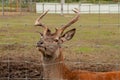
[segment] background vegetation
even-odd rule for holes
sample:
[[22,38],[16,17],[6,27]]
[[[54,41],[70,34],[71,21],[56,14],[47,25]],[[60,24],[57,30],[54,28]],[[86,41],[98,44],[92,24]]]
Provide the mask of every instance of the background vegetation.
[[[66,3],[70,3],[79,2],[88,2],[95,3],[100,1],[101,2],[118,2],[118,0],[65,0]],[[21,0],[25,3],[30,2],[30,1],[35,2],[60,2],[62,0]],[[7,4],[9,1],[10,0],[8,0],[4,0]],[[0,0],[0,4],[2,1],[2,0]],[[13,0],[14,3],[16,0]]]

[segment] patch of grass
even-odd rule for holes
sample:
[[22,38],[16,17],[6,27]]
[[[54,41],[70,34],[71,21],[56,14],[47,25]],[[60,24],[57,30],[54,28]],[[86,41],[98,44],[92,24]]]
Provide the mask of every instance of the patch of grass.
[[95,48],[88,47],[82,46],[84,47],[79,47],[75,48],[75,52],[84,53],[88,53],[89,51],[89,53],[93,51],[94,49]]
[[[99,23],[102,24],[118,24],[118,14],[101,14],[100,16],[100,23],[99,21],[99,15],[97,14],[81,14],[80,17],[79,21],[74,24],[68,28],[68,30],[74,28],[78,29],[77,30],[75,35],[72,40],[66,43],[66,45],[70,46],[71,43],[73,49],[70,50],[75,50],[75,53],[78,53],[83,52],[88,53],[95,52],[96,47],[92,47],[90,46],[97,45],[103,45],[102,47],[104,48],[106,45],[110,47],[109,48],[110,50],[115,49],[117,53],[118,51],[119,53],[119,46],[117,46],[116,48],[117,43],[119,45],[120,43],[120,28],[119,30],[118,26],[114,26],[102,25],[99,27],[98,26]],[[36,19],[39,15],[40,14],[36,14],[33,13],[29,14],[21,16],[9,16],[1,17],[0,15],[0,43],[6,43],[4,44],[10,43],[15,44],[13,43],[27,44],[25,43],[30,44],[32,45],[37,43],[36,42],[40,39],[38,32],[37,34],[36,31],[42,31],[42,28],[38,27],[34,27],[34,23]],[[58,14],[49,14],[43,18],[42,22],[48,26],[53,31],[51,32],[55,31],[54,27],[59,27],[62,25],[67,23],[70,19],[76,15],[66,15],[62,16]],[[96,49],[100,51],[100,49],[98,48]],[[76,45],[81,45],[83,46],[78,46]],[[108,53],[110,52],[109,50]]]

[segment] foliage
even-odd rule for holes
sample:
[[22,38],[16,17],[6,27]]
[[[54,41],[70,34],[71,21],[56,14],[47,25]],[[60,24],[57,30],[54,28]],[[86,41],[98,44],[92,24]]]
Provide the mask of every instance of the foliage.
[[[100,1],[101,2],[118,2],[118,0],[65,0],[66,3],[79,2],[88,2],[95,3]],[[62,0],[35,0],[38,2],[60,2]]]
[[[77,2],[86,3],[100,3],[98,2],[103,3],[116,3],[119,1],[117,0],[65,0],[66,3],[79,3]],[[20,0],[19,0],[19,4],[18,5],[21,5],[22,8],[25,8],[30,7],[30,1],[35,2],[33,1],[38,2],[46,2],[59,3],[62,1],[60,0],[21,0],[21,4],[20,4]],[[6,7],[10,7],[8,6],[12,5],[13,8],[16,8],[17,4],[16,6],[17,0],[12,0],[11,4],[10,2],[9,0],[4,0],[4,6]],[[0,8],[2,5],[2,0],[0,0]]]
[[[4,6],[7,6],[12,5],[12,7],[16,7],[17,0],[12,0],[12,2],[11,2],[8,0],[4,0]],[[22,8],[28,7],[30,0],[21,0],[21,4],[17,4],[20,5],[21,5]],[[0,6],[2,6],[2,0],[0,0]]]

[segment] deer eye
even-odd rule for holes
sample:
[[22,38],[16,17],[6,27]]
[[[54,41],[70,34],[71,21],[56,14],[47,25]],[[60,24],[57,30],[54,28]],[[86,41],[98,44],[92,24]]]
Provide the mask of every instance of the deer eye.
[[55,42],[58,42],[58,39],[54,39]]

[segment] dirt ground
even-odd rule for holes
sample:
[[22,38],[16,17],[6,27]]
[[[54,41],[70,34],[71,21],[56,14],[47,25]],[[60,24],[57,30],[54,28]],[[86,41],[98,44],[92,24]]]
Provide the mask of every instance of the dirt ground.
[[[0,53],[0,80],[8,80],[8,77],[10,77],[10,80],[26,80],[27,77],[27,80],[43,80],[41,79],[43,76],[43,69],[41,65],[41,58],[40,60],[41,55],[37,50],[35,46],[31,46],[33,47],[26,45],[13,44],[11,45],[0,45],[1,52]],[[111,61],[110,61],[109,57],[105,56],[105,54],[83,54],[81,53],[76,55],[68,54],[64,54],[65,58],[65,62],[68,67],[72,70],[77,69],[93,71],[99,71],[97,72],[103,71],[101,72],[107,71],[120,70],[120,64],[119,66],[120,60],[120,59],[116,59],[116,58]],[[115,54],[110,53],[111,56]],[[116,54],[116,55],[120,56],[120,54]],[[66,52],[68,52],[67,49]],[[100,57],[99,58],[99,59],[96,58]]]

